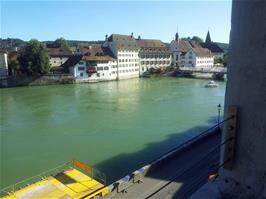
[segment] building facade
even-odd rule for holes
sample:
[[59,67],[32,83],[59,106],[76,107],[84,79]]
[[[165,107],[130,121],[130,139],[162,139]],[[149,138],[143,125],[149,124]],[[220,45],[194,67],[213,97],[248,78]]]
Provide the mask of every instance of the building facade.
[[139,52],[139,56],[140,62],[139,60],[140,71],[140,75],[141,75],[150,69],[160,69],[164,70],[165,69],[171,65],[171,53],[170,49],[166,47],[166,46],[162,41],[158,40],[142,39],[138,38],[136,41],[140,49]]
[[192,48],[185,53],[180,55],[180,68],[189,68],[202,70],[206,69],[210,69],[213,67],[214,63],[214,57],[208,49],[200,48]]
[[75,78],[77,82],[88,81],[102,81],[117,80],[117,62],[112,55],[111,51],[105,47],[96,44],[94,45],[80,45],[77,47],[77,51],[75,55],[70,58],[63,66],[64,68],[68,68],[70,74]]
[[131,36],[125,35],[112,34],[110,37],[106,36],[106,38],[105,42],[102,46],[109,48],[117,61],[117,78],[118,80],[123,79],[135,78],[139,77],[139,58],[138,54],[139,52],[139,48],[135,39],[132,34]]
[[52,44],[51,45],[47,44],[46,46],[48,51],[48,53],[50,57],[50,66],[53,67],[59,67],[67,61],[73,54],[71,51],[72,50],[67,49],[62,46],[56,46]]
[[173,65],[182,69],[186,68],[195,69],[209,69],[213,67],[214,65],[214,57],[210,50],[206,48],[203,48],[198,44],[192,41],[179,39],[178,34],[179,33],[176,33],[175,40],[171,41],[170,45],[170,49],[171,49],[173,55],[172,60]]

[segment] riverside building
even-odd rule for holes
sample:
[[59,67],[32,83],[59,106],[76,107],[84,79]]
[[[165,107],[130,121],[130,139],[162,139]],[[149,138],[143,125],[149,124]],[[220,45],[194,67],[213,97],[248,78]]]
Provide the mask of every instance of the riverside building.
[[72,50],[67,49],[62,46],[53,44],[46,44],[46,47],[48,51],[48,53],[50,57],[50,66],[53,67],[58,67],[65,63],[73,54],[71,51]]
[[110,49],[114,56],[117,61],[117,78],[118,80],[123,79],[135,78],[139,77],[139,58],[138,54],[139,52],[139,48],[135,39],[132,33],[130,36],[126,35],[112,34],[110,37],[106,36],[106,39],[104,44],[103,45],[104,47],[108,47]]
[[75,78],[77,82],[88,81],[102,81],[117,80],[117,62],[112,53],[109,49],[98,44],[94,44],[90,45],[78,45],[75,55],[70,58],[63,66],[68,69],[70,74]]
[[189,40],[185,40],[179,39],[178,33],[176,33],[175,40],[173,40],[170,44],[170,48],[172,52],[173,56],[172,61],[173,65],[180,68],[180,69],[184,68],[197,69],[203,69],[201,70],[213,68],[214,63],[214,57],[210,50],[206,48],[202,48],[199,44],[197,44],[194,42]]
[[142,39],[140,37],[136,40],[140,50],[139,49],[140,67],[140,75],[152,68],[155,69],[163,69],[163,71],[167,67],[171,65],[171,52],[169,48],[167,48],[165,44],[161,41],[160,40]]

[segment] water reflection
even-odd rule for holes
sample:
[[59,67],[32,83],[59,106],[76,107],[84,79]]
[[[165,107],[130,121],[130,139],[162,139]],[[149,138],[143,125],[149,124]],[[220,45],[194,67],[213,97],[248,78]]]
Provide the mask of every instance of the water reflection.
[[[205,89],[201,87],[206,81],[189,79],[163,78],[151,78],[147,79],[137,79],[91,84],[61,85],[55,86],[33,87],[6,89],[1,90],[1,156],[3,164],[1,170],[1,186],[13,183],[69,160],[74,157],[95,165],[123,154],[131,154],[144,148],[150,143],[159,143],[173,134],[184,132],[192,127],[207,124],[209,118],[217,113],[217,104],[223,104],[224,85],[213,89]],[[151,156],[176,144],[176,139],[168,140],[167,144],[157,146],[156,150],[140,157]],[[135,164],[144,160],[135,157]]]

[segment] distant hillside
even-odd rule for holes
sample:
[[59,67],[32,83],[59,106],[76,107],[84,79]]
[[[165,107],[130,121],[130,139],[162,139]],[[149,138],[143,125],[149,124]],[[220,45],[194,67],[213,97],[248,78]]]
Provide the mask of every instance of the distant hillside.
[[11,38],[3,39],[0,38],[0,48],[4,48],[15,47],[20,47],[24,45],[25,45],[26,42],[20,39],[15,38]]
[[229,48],[229,44],[216,42],[219,47],[226,53],[227,53]]
[[[0,38],[0,48],[17,47],[21,47],[25,45],[27,41],[24,41],[20,39],[15,38],[11,38],[3,39]],[[67,41],[72,48],[72,46],[76,46],[80,43],[87,44],[102,44],[105,42],[103,41],[85,41],[71,40],[67,40]],[[52,43],[55,41],[42,41],[40,42],[48,43]]]
[[[105,42],[103,41],[86,41],[72,40],[67,40],[68,43],[70,47],[72,47],[76,46],[81,43],[84,44],[102,44]],[[52,43],[55,41],[44,41],[42,42],[48,43]]]

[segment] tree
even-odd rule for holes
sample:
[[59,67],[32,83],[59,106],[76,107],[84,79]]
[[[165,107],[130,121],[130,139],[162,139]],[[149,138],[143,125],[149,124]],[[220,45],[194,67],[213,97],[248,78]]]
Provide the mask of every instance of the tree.
[[20,73],[20,66],[17,60],[15,59],[8,59],[8,71],[9,75],[18,75],[16,74]]
[[202,43],[203,43],[203,39],[197,36],[193,36],[191,40],[199,44]]
[[224,60],[221,58],[215,58],[214,60],[214,64],[224,64]]
[[66,40],[62,37],[59,38],[54,41],[55,46],[56,45],[61,46],[65,48],[66,49],[70,49],[69,43],[66,41],[68,40]]
[[50,71],[48,70],[50,69],[49,56],[47,50],[43,44],[37,40],[30,40],[23,49],[21,53],[18,56],[18,61],[21,67],[21,71],[26,73],[30,75],[41,75],[45,74]]

